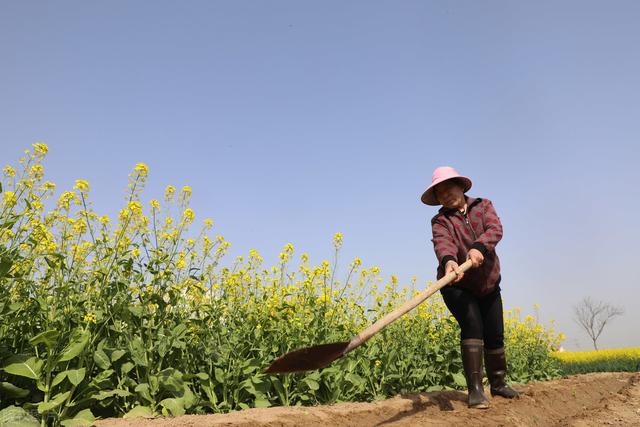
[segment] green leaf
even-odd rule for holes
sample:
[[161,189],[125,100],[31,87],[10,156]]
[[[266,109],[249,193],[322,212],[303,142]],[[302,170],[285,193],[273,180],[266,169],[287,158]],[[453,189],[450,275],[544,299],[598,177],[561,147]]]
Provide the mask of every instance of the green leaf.
[[136,365],[141,366],[147,367],[148,365],[145,347],[143,342],[141,338],[137,337],[131,341],[129,345],[130,349],[131,357],[133,361]]
[[364,379],[360,376],[356,374],[350,372],[345,375],[345,379],[352,383],[353,385],[360,386],[364,384]]
[[67,372],[67,377],[71,383],[75,386],[78,386],[83,380],[85,378],[86,368],[82,368],[78,369],[65,371]]
[[11,268],[13,264],[13,260],[9,258],[3,258],[1,259],[0,260],[0,278],[7,276],[7,274]]
[[0,228],[6,228],[11,229],[15,223],[16,223],[19,218],[19,216],[17,215],[11,215],[9,220],[6,221],[2,224],[0,224]]
[[287,397],[282,384],[279,378],[273,375],[270,379],[280,399],[283,405],[286,401]]
[[269,407],[271,406],[271,402],[267,399],[263,398],[256,398],[254,402],[254,407],[259,408]]
[[55,260],[52,260],[48,257],[46,257],[44,258],[50,269],[56,269],[57,265],[56,266]]
[[2,369],[6,372],[13,375],[21,376],[37,380],[40,376],[42,368],[44,362],[36,357],[29,357],[25,355],[18,355],[10,358],[8,364]]
[[8,407],[0,411],[0,425],[4,426],[27,427],[39,427],[39,422],[32,416],[26,411],[22,408],[14,406],[8,406]]
[[50,411],[62,405],[71,393],[71,391],[66,391],[68,392],[61,393],[55,396],[54,398],[47,402],[40,403],[37,408],[38,409],[38,413],[42,414]]
[[101,349],[97,349],[94,353],[93,358],[97,366],[104,370],[108,369],[111,365],[111,362],[109,358],[105,352]]
[[38,344],[42,343],[46,345],[49,349],[54,348],[57,343],[60,333],[56,330],[48,330],[37,335],[29,340],[30,344],[34,346],[34,347]]
[[142,383],[137,385],[134,390],[141,397],[147,401],[152,404],[156,402],[155,401],[152,397],[150,393],[150,389],[149,384],[145,383]]
[[136,406],[125,414],[123,417],[125,419],[131,419],[143,417],[144,418],[153,418],[154,416],[152,409],[146,406]]
[[115,389],[116,390],[104,391],[104,390],[92,395],[91,397],[97,400],[103,400],[112,397],[116,396],[123,397],[127,397],[131,395],[131,393],[130,392],[125,390]]
[[91,426],[94,424],[95,418],[90,409],[85,409],[76,414],[74,418],[61,421],[61,425],[68,427],[80,427]]
[[457,386],[464,387],[466,386],[466,380],[463,374],[459,372],[453,374],[453,378],[454,382]]
[[133,306],[129,307],[129,310],[134,316],[139,318],[143,316],[143,311],[141,307],[140,307]]
[[310,378],[306,378],[305,377],[304,382],[308,385],[309,389],[314,390],[314,391],[319,389],[319,383],[316,381]]
[[126,375],[135,368],[135,366],[134,364],[130,362],[125,362],[121,367],[121,373],[124,375]]
[[5,396],[16,398],[24,398],[29,395],[30,391],[25,389],[20,388],[10,383],[6,382],[0,382],[0,395]]
[[186,332],[188,328],[187,327],[184,323],[179,323],[172,331],[172,336],[175,338],[181,338]]
[[214,374],[215,378],[219,383],[223,384],[225,381],[225,374],[223,370],[219,368],[216,367],[214,370]]
[[184,392],[182,396],[182,397],[184,404],[185,409],[189,409],[197,403],[199,399],[191,390],[186,383],[184,386]]
[[173,393],[180,393],[184,387],[184,383],[182,379],[182,374],[178,371],[173,368],[168,368],[158,373],[158,379],[160,387],[165,390],[169,391]]
[[51,383],[50,388],[52,388],[59,384],[67,377],[67,372],[69,371],[65,371],[57,374],[54,378]]
[[213,388],[207,385],[203,385],[202,388],[207,396],[207,398],[210,400],[208,401],[214,405],[216,405],[218,401],[217,397]]
[[90,336],[90,331],[79,328],[73,331],[71,335],[69,343],[66,348],[62,351],[59,362],[69,361],[81,354],[89,342]]
[[194,375],[199,379],[204,381],[209,379],[209,375],[206,373],[201,372]]
[[160,404],[163,408],[163,415],[168,416],[168,415],[175,416],[180,416],[185,414],[184,404],[182,398],[169,398],[161,401]]
[[97,385],[98,385],[104,381],[108,380],[115,372],[115,371],[111,369],[107,369],[107,370],[101,372],[93,378],[92,383],[92,384]]
[[118,360],[127,353],[126,352],[125,350],[115,350],[111,355],[111,361],[114,362]]

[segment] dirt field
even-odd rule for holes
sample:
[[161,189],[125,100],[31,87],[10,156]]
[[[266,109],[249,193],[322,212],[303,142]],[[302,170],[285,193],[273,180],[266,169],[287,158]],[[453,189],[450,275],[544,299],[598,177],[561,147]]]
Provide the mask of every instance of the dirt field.
[[404,395],[373,403],[351,403],[314,407],[284,407],[251,409],[234,413],[159,419],[138,419],[129,421],[116,419],[102,420],[96,424],[102,427],[120,427],[227,426],[231,427],[280,426],[443,426],[451,425],[482,426],[570,426],[576,427],[609,425],[622,426],[640,426],[640,373],[598,373],[570,377],[554,381],[530,383],[516,388],[526,393],[521,398],[511,401],[500,398],[491,398],[491,408],[484,410],[470,410],[465,405],[466,394],[461,392],[441,392]]

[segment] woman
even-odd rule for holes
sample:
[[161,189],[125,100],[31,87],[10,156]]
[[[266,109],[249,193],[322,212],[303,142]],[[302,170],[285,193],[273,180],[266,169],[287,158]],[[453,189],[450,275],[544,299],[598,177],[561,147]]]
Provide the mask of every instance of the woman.
[[[482,382],[482,362],[483,354],[492,396],[511,398],[517,397],[519,393],[505,383],[506,365],[504,341],[503,310],[499,284],[501,279],[499,259],[494,248],[503,236],[502,225],[490,200],[465,196],[473,184],[469,178],[459,175],[455,168],[444,166],[434,170],[431,184],[422,195],[421,201],[430,206],[443,206],[431,220],[434,249],[439,262],[437,279],[450,272],[456,272],[456,278],[451,285],[440,290],[446,305],[456,319],[461,329],[461,351],[468,391],[468,407],[486,409],[490,404],[484,393]],[[470,258],[474,267],[463,274],[459,269],[459,264]]]

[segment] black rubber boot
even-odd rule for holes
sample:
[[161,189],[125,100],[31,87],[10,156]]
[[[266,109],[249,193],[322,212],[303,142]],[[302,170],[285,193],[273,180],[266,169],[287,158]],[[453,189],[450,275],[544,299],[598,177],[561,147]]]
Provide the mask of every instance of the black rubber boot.
[[485,395],[482,382],[483,376],[482,362],[483,346],[483,341],[479,339],[466,339],[461,341],[461,347],[462,359],[468,391],[468,405],[470,408],[485,409],[489,407],[489,401]]
[[504,347],[498,349],[485,349],[484,352],[486,369],[492,396],[500,396],[511,399],[519,396],[521,394],[506,384],[505,380],[507,369]]

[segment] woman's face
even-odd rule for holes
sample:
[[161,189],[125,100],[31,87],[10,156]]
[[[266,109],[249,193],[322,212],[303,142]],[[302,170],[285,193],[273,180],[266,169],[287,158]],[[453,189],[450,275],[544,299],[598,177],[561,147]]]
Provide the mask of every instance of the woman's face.
[[464,207],[465,201],[463,190],[462,186],[455,180],[447,180],[437,185],[434,190],[435,191],[435,195],[438,200],[444,207],[460,209]]

